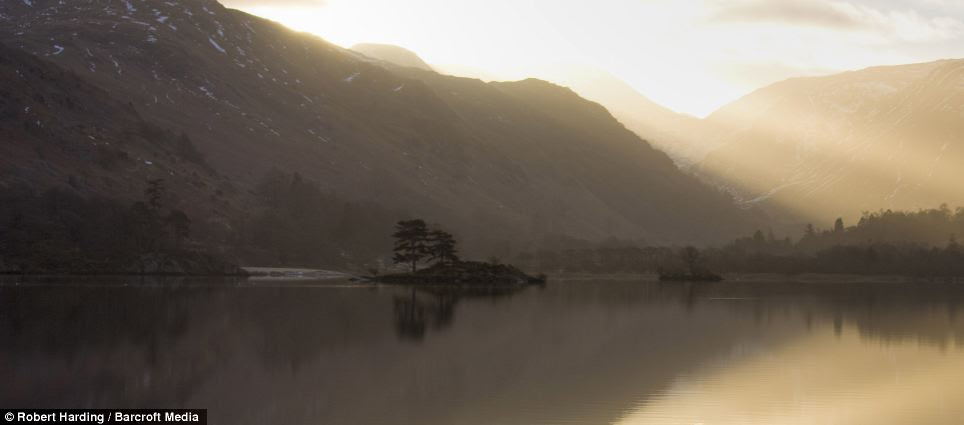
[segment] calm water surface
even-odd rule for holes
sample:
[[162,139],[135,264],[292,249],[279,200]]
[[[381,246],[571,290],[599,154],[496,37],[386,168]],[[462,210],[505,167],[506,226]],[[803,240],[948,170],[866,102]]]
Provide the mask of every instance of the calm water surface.
[[346,282],[290,285],[272,283],[123,279],[28,282],[8,278],[0,283],[0,407],[207,407],[212,424],[964,424],[964,314],[959,314],[964,287],[945,284],[734,282],[704,284],[586,281],[556,282],[514,294],[470,297],[427,293],[404,288],[356,286]]

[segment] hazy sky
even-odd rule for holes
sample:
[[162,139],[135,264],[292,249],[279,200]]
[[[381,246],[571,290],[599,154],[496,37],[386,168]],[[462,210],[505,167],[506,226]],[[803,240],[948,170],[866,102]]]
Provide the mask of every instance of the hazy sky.
[[676,110],[700,116],[763,85],[792,76],[811,75],[884,64],[898,64],[964,56],[964,0],[539,0],[223,0],[224,4],[284,23],[290,27],[314,33],[345,47],[364,42],[394,43],[414,51],[431,64],[503,79],[549,77],[570,66],[589,66],[605,70],[629,83],[645,96]]

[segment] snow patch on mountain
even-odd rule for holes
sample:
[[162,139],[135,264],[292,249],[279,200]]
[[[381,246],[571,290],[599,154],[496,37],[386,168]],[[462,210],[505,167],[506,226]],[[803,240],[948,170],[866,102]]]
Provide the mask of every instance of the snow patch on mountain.
[[203,86],[199,86],[198,88],[208,97],[214,100],[218,100],[218,99],[207,87]]
[[213,38],[209,37],[208,40],[213,47],[217,50],[223,54],[227,53],[225,49],[220,46]]

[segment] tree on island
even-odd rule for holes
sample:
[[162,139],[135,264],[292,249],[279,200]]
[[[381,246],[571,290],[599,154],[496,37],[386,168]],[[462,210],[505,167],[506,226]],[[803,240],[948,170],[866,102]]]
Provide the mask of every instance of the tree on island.
[[459,259],[457,255],[457,244],[453,235],[441,230],[430,230],[424,221],[420,219],[398,221],[396,225],[396,232],[392,235],[396,240],[394,246],[394,254],[393,259],[396,264],[409,264],[412,272],[416,272],[418,263],[422,261],[433,261],[442,265],[459,263]]
[[456,242],[452,234],[441,230],[435,230],[430,233],[429,238],[430,244],[428,250],[431,261],[437,261],[441,264],[452,264],[456,263],[460,260],[457,255]]
[[[409,273],[395,273],[378,277],[372,276],[378,281],[388,283],[475,285],[505,285],[512,286],[545,283],[545,275],[531,277],[512,265],[498,263],[492,264],[476,261],[463,261],[457,256],[456,241],[452,234],[438,229],[430,229],[422,219],[397,221],[393,235],[395,239],[393,259],[395,263],[410,266]],[[430,267],[419,271],[418,264],[423,261],[435,263]]]
[[[699,276],[707,273],[703,263],[703,258],[699,250],[692,246],[686,246],[681,250],[680,257],[686,270],[691,276]],[[757,233],[762,235],[761,231],[757,231]]]
[[[677,258],[678,262],[676,267],[665,269],[658,266],[657,271],[661,280],[703,281],[719,281],[723,278],[714,273],[704,266],[705,259],[699,249],[691,246],[686,246],[678,252]],[[757,234],[762,234],[758,230]]]
[[413,273],[417,271],[418,262],[423,260],[430,254],[428,242],[430,233],[426,224],[423,220],[418,219],[399,221],[396,225],[396,231],[392,235],[395,239],[393,261],[397,264],[409,264]]

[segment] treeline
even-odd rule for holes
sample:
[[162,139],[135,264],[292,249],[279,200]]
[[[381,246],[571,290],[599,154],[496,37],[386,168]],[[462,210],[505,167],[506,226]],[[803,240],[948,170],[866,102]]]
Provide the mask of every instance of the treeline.
[[510,261],[526,270],[544,272],[597,273],[639,273],[656,272],[662,264],[674,261],[677,256],[677,251],[667,247],[644,247],[628,245],[612,245],[597,247],[590,247],[572,248],[560,250],[541,250],[533,252],[523,252]]
[[[856,224],[847,227],[840,218],[829,229],[821,230],[807,224],[801,238],[795,241],[787,237],[779,238],[769,232],[757,231],[753,235],[735,240],[723,246],[699,250],[698,261],[707,268],[719,272],[742,273],[825,273],[892,274],[919,276],[964,276],[964,251],[955,236],[964,233],[964,208],[952,211],[944,205],[938,208],[907,212],[883,211],[864,214]],[[654,273],[668,267],[676,267],[693,253],[685,247],[648,247],[627,243],[609,243],[604,245],[554,251],[545,250],[520,254],[514,261],[528,270],[577,273]]]
[[255,207],[248,219],[238,226],[237,233],[240,257],[252,264],[299,267],[330,267],[361,266],[384,255],[384,247],[393,244],[390,237],[392,225],[401,214],[372,203],[347,201],[322,189],[317,183],[304,178],[298,173],[285,173],[274,169],[263,179],[255,190]]
[[837,219],[831,228],[820,230],[811,225],[805,226],[804,235],[797,245],[802,250],[812,252],[836,246],[844,245],[849,246],[882,243],[900,244],[909,243],[937,246],[942,246],[958,236],[964,235],[964,208],[951,209],[945,204],[937,208],[914,211],[900,211],[884,210],[864,214],[855,225],[846,226],[842,219]]
[[68,189],[53,188],[39,193],[23,187],[11,188],[0,191],[0,272],[31,273],[231,273],[238,271],[220,260],[197,249],[196,243],[191,238],[191,220],[182,210],[168,208],[165,204],[164,180],[152,180],[147,182],[143,200],[127,204],[111,199],[83,197]]
[[253,192],[253,201],[248,216],[233,223],[227,235],[214,240],[209,229],[198,227],[185,212],[170,205],[164,180],[146,181],[142,199],[129,202],[99,197],[84,197],[69,186],[38,191],[25,187],[0,189],[0,273],[138,273],[205,274],[236,273],[239,269],[220,259],[231,259],[230,263],[274,266],[352,268],[361,270],[385,256],[385,246],[391,246],[391,226],[402,214],[368,203],[349,202],[321,189],[317,183],[302,178],[299,174],[274,171],[265,177]]
[[440,229],[430,229],[424,220],[418,219],[400,221],[396,224],[395,231],[392,236],[395,240],[393,251],[393,263],[398,264],[404,264],[410,267],[411,272],[416,273],[419,262],[428,261],[443,265],[459,263],[457,252],[456,242],[453,235]]
[[[384,269],[392,260],[412,266],[425,258],[457,264],[455,242],[450,234],[428,228],[424,222],[409,220],[392,235],[392,224],[407,215],[372,203],[351,202],[323,190],[320,185],[297,174],[273,171],[253,190],[254,200],[246,218],[235,223],[227,243],[204,240],[205,229],[197,229],[188,214],[168,204],[164,180],[146,181],[142,199],[125,202],[111,199],[82,197],[68,187],[37,191],[24,187],[0,188],[0,272],[45,273],[218,273],[237,270],[207,252],[222,252],[236,263],[276,266],[350,268],[357,270]],[[825,230],[806,225],[802,237],[796,240],[761,231],[721,246],[693,251],[682,247],[657,247],[616,240],[594,244],[579,240],[553,245],[571,248],[535,250],[503,258],[529,272],[612,273],[647,273],[696,266],[717,272],[828,273],[897,274],[925,276],[964,276],[964,251],[955,237],[964,234],[964,209],[943,207],[912,212],[884,211],[864,214],[858,222],[848,227],[839,219]],[[384,248],[393,246],[393,235],[396,243],[395,258],[388,259]]]
[[909,242],[873,242],[850,245],[835,245],[812,252],[801,249],[786,251],[745,250],[729,245],[720,249],[706,249],[703,254],[712,269],[728,272],[767,273],[842,273],[865,274],[894,274],[916,276],[964,276],[964,250],[953,240],[942,246],[930,246],[925,244]]

